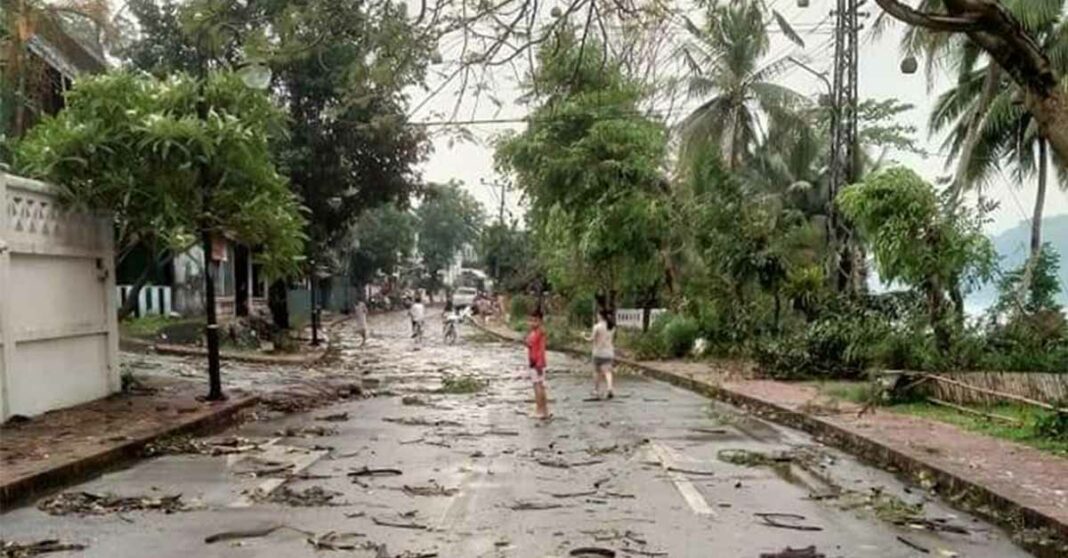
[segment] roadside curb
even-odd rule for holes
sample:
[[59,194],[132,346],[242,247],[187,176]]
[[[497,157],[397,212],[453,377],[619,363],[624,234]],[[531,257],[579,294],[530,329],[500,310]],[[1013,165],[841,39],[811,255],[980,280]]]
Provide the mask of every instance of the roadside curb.
[[179,417],[175,423],[149,432],[133,439],[120,442],[90,454],[81,456],[51,468],[17,478],[0,486],[0,512],[5,512],[29,500],[54,490],[92,478],[108,470],[140,458],[146,446],[158,439],[174,435],[191,434],[203,435],[222,430],[235,423],[243,410],[250,408],[260,400],[255,394],[232,399],[215,405],[207,412],[188,417]]
[[[1054,532],[1063,540],[1068,540],[1068,525],[1041,511],[1020,503],[992,488],[975,483],[959,475],[875,439],[850,430],[819,417],[794,410],[776,403],[625,358],[616,358],[618,363],[639,370],[642,374],[710,398],[723,401],[753,412],[771,421],[807,432],[823,443],[844,450],[865,462],[888,471],[904,475],[913,480],[933,481],[941,495],[956,506],[1010,530],[1042,529]],[[522,341],[476,323],[476,328],[485,333],[507,341],[516,342]],[[586,354],[569,347],[550,347],[550,350],[572,354]]]

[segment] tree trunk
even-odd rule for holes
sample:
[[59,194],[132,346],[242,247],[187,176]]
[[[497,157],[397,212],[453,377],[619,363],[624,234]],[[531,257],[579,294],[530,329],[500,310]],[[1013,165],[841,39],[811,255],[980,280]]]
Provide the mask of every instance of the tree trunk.
[[1021,308],[1027,308],[1028,295],[1030,294],[1034,271],[1041,253],[1042,245],[1041,233],[1044,205],[1048,181],[1048,144],[1046,140],[1039,139],[1038,182],[1035,203],[1032,217],[1029,258],[1025,264],[1018,291],[1019,304]]
[[289,317],[287,305],[287,296],[288,288],[286,282],[282,280],[277,280],[272,282],[268,290],[268,304],[274,325],[277,329],[285,330],[290,328]]
[[1062,88],[1055,88],[1048,95],[1041,97],[1031,94],[1027,96],[1027,107],[1038,123],[1040,131],[1056,155],[1058,161],[1068,161],[1068,91]]
[[934,332],[936,345],[940,354],[947,355],[951,348],[951,333],[947,325],[945,314],[945,299],[940,282],[936,277],[930,277],[925,283],[925,288],[927,295],[928,309],[932,327]]

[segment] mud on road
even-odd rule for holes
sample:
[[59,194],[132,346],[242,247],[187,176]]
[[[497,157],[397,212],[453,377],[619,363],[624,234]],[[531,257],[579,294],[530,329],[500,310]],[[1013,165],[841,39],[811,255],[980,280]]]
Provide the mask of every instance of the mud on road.
[[[550,353],[549,392],[553,421],[531,419],[533,401],[523,354],[518,346],[485,341],[467,330],[457,345],[445,345],[432,321],[423,344],[410,340],[405,319],[394,315],[372,319],[373,337],[364,348],[345,325],[340,330],[340,353],[329,372],[362,381],[367,398],[346,400],[325,408],[250,422],[210,440],[185,444],[136,465],[67,490],[67,499],[40,501],[2,516],[3,556],[21,556],[30,545],[53,539],[70,555],[108,557],[319,556],[326,552],[357,556],[527,557],[574,556],[861,557],[902,558],[921,556],[1010,558],[1028,556],[1003,531],[956,511],[917,486],[908,486],[808,437],[662,383],[622,374],[613,401],[591,401],[589,363]],[[255,388],[256,375],[245,374],[240,381]]]

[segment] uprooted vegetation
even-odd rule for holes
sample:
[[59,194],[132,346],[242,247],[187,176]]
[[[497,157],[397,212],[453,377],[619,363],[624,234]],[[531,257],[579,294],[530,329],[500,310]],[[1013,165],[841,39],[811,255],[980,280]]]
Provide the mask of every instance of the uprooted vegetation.
[[442,387],[440,391],[447,394],[469,394],[481,392],[488,386],[489,382],[486,380],[474,375],[459,375],[445,374],[442,378]]

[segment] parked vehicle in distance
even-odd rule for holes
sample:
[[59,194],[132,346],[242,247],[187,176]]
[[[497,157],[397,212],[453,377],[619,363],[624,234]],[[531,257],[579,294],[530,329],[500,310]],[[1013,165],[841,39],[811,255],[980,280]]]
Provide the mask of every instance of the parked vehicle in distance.
[[454,292],[452,296],[452,302],[455,307],[462,308],[473,306],[478,293],[477,289],[470,287],[459,287]]

